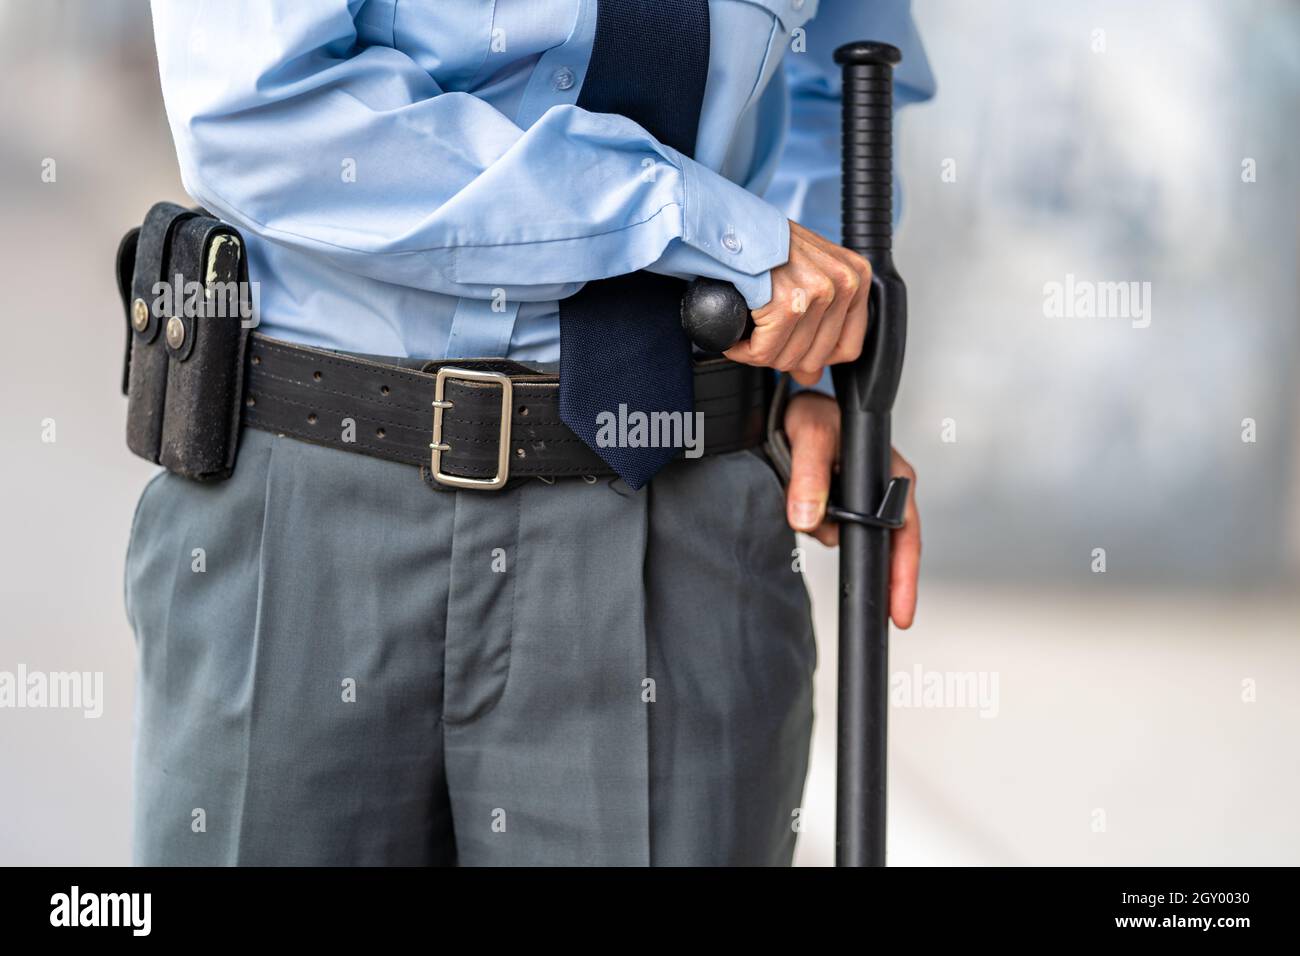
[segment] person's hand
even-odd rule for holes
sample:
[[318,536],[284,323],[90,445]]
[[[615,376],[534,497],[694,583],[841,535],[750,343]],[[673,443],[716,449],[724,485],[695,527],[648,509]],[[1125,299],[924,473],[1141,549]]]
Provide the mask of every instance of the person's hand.
[[[784,427],[792,453],[791,477],[787,492],[787,520],[793,529],[810,534],[827,546],[838,545],[839,526],[825,520],[832,473],[837,468],[840,434],[840,409],[836,401],[820,393],[805,392],[792,397],[786,409]],[[921,545],[919,515],[915,501],[916,475],[909,463],[895,449],[892,453],[891,476],[910,479],[904,526],[892,533],[891,552],[890,615],[895,625],[903,630],[911,626],[915,614]]]
[[751,336],[724,353],[727,358],[740,363],[772,368],[789,373],[801,384],[814,385],[827,365],[854,361],[861,352],[867,324],[867,301],[871,283],[871,267],[866,259],[790,221],[789,261],[772,271],[772,299],[763,308],[753,312],[754,330]]

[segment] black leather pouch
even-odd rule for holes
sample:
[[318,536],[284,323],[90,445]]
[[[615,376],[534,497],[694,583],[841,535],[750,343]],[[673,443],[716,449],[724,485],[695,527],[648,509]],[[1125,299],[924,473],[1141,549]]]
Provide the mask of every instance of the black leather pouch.
[[141,227],[125,236],[118,253],[118,283],[126,307],[127,349],[122,388],[128,397],[127,444],[131,451],[184,477],[202,481],[222,480],[232,474],[237,450],[245,356],[252,319],[248,293],[247,265],[239,232],[203,211],[187,209],[171,203],[158,203],[149,211]]

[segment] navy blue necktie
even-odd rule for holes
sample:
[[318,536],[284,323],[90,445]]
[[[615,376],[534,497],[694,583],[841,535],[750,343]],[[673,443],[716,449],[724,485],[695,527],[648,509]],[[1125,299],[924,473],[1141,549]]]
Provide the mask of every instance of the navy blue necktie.
[[[684,283],[670,277],[640,272],[587,283],[579,293],[559,303],[561,348],[559,399],[561,419],[634,489],[639,489],[682,450],[670,447],[620,447],[617,443],[603,447],[597,437],[605,415],[620,419],[620,405],[628,412],[692,414],[694,404],[691,345],[680,325],[679,309]],[[577,104],[588,111],[621,114],[637,122],[659,141],[693,157],[708,66],[709,38],[708,0],[599,0],[594,49]]]

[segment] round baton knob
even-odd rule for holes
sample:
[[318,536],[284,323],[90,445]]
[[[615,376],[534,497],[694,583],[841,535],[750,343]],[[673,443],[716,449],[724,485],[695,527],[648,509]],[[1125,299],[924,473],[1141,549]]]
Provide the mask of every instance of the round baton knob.
[[681,325],[693,343],[706,352],[721,353],[735,345],[752,329],[750,311],[744,297],[730,283],[701,277],[690,282],[681,304]]

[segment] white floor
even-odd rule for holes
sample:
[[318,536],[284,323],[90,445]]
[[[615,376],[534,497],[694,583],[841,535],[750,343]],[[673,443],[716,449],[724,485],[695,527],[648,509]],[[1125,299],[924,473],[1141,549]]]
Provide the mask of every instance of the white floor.
[[[890,708],[889,859],[890,865],[991,865],[1300,864],[1300,643],[1300,599],[1249,597],[1229,601],[1186,594],[1047,594],[949,585],[922,588],[922,611],[912,631],[893,635],[891,672],[997,673],[997,716],[981,717],[978,708]],[[818,724],[797,863],[828,866],[833,861],[835,632],[833,592],[816,586],[821,662],[818,675]],[[835,569],[823,551],[809,570],[820,585]],[[1255,703],[1244,702],[1245,681],[1254,681]]]

